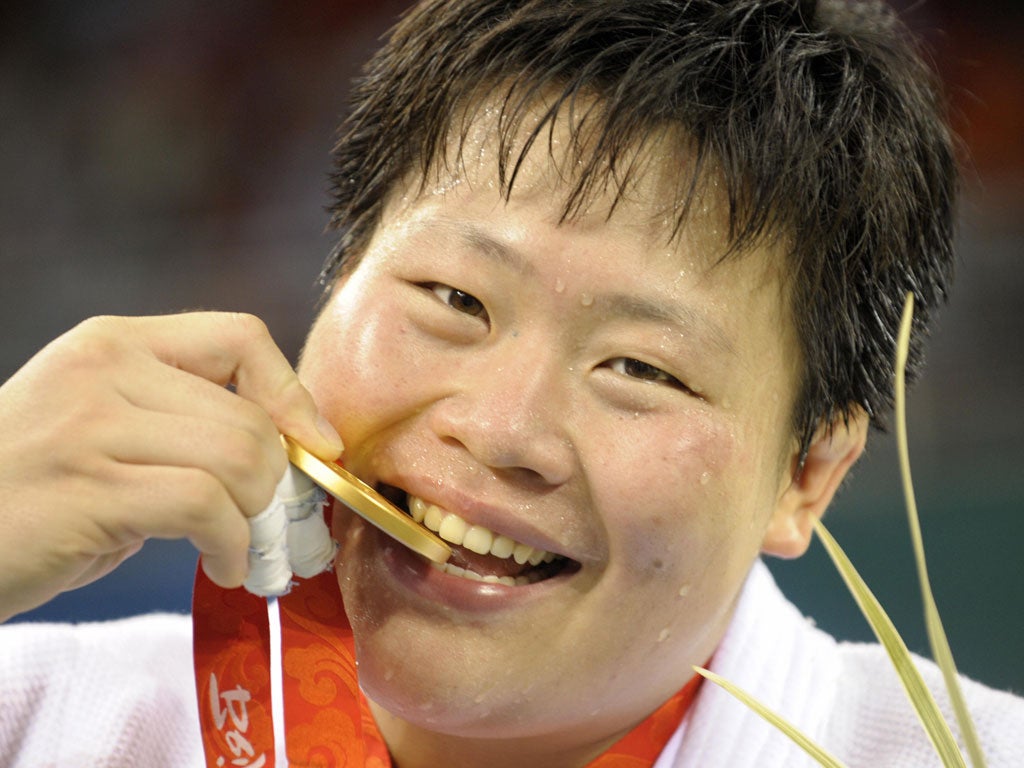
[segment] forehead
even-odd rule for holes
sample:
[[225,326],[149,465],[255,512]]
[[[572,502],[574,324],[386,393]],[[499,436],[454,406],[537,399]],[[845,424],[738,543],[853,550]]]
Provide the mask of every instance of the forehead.
[[789,308],[786,263],[788,238],[767,238],[736,251],[730,241],[730,201],[719,170],[712,164],[695,165],[692,140],[681,130],[666,127],[608,154],[604,145],[613,140],[601,135],[600,101],[579,97],[571,107],[552,111],[551,100],[539,97],[510,117],[499,91],[493,90],[459,110],[443,146],[432,157],[425,171],[411,171],[390,193],[384,205],[384,219],[408,213],[414,205],[443,198],[450,192],[499,192],[506,205],[543,201],[552,224],[570,225],[574,231],[614,230],[631,238],[640,246],[638,252],[660,257],[669,252],[679,258],[678,269],[702,272],[734,271],[732,262],[743,262],[740,272],[753,273],[756,282],[777,284],[785,310]]
[[613,221],[654,251],[686,241],[686,252],[703,254],[708,267],[729,254],[729,202],[717,169],[708,163],[698,168],[694,160],[693,142],[679,129],[666,126],[633,139],[601,133],[606,120],[599,114],[604,105],[599,100],[580,96],[567,106],[540,95],[511,112],[500,90],[492,90],[458,110],[444,142],[420,168],[412,169],[390,193],[384,209],[393,213],[398,207],[466,185],[474,189],[496,189],[507,202],[541,197],[550,203],[557,222],[572,222],[575,227],[599,227]]
[[[637,267],[659,267],[637,270],[636,286],[648,275],[649,288],[661,288],[676,275],[681,282],[698,280],[735,298],[744,293],[770,291],[784,337],[791,326],[782,278],[784,254],[777,248],[759,246],[729,253],[728,199],[714,169],[695,169],[686,138],[666,130],[615,155],[614,162],[587,151],[600,140],[583,117],[572,118],[563,112],[552,117],[542,100],[523,112],[514,130],[505,124],[500,104],[492,98],[462,112],[444,147],[422,176],[411,175],[392,195],[384,212],[387,224],[416,220],[416,228],[427,226],[438,238],[458,241],[508,264],[515,261],[515,250],[505,246],[504,234],[480,225],[481,220],[509,220],[508,211],[531,210],[534,221],[546,224],[535,231],[517,233],[521,241],[555,233],[564,243],[597,242],[602,246],[591,251],[597,260],[614,251],[628,251]],[[609,273],[609,280],[621,280],[621,274]],[[540,249],[550,255],[558,249]]]

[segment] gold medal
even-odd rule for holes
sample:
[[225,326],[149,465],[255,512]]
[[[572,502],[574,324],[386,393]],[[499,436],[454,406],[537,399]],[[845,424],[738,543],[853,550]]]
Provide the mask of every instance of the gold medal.
[[290,462],[307,475],[328,493],[340,501],[363,518],[402,544],[428,559],[440,563],[447,561],[451,554],[451,548],[445,542],[393,505],[374,489],[336,463],[322,461],[301,447],[291,438],[282,436]]

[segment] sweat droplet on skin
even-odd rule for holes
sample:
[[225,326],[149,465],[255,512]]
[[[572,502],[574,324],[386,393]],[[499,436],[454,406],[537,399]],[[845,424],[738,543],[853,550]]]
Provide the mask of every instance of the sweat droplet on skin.
[[681,586],[678,592],[678,597],[685,597],[689,592],[691,588],[690,584],[685,584]]
[[589,307],[593,304],[594,300],[593,295],[587,293],[583,293],[580,298],[580,302],[583,307]]
[[665,627],[660,633],[658,638],[658,642],[661,643],[668,639],[671,633],[669,629]]
[[556,293],[563,293],[566,287],[565,281],[560,277],[555,280],[554,289]]
[[711,478],[710,472],[704,471],[701,475],[699,481],[701,485],[707,485]]

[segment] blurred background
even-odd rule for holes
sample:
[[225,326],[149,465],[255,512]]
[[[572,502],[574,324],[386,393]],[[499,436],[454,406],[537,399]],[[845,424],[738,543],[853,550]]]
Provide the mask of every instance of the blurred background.
[[[326,227],[328,151],[346,102],[347,84],[408,0],[324,1],[212,0],[145,1],[5,0],[0,9],[0,380],[6,379],[48,341],[93,314],[155,314],[195,308],[243,310],[261,316],[294,362],[319,292],[315,277],[331,243]],[[951,93],[957,127],[970,151],[961,235],[958,285],[932,339],[925,378],[909,399],[911,451],[935,593],[961,671],[990,684],[1024,693],[1024,326],[1021,314],[1024,285],[1024,59],[1020,53],[1024,6],[1014,0],[901,2],[908,22],[926,39]],[[875,434],[870,450],[828,517],[830,526],[890,612],[912,649],[928,653],[891,436]],[[195,554],[186,543],[152,542],[113,575],[16,620],[92,620],[155,610],[188,611]],[[820,625],[843,638],[870,639],[869,631],[818,544],[801,561],[770,563],[786,592]]]

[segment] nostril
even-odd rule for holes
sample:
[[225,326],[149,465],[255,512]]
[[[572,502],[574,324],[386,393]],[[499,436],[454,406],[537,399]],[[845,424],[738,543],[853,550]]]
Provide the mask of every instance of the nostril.
[[517,485],[526,488],[536,489],[539,490],[548,487],[552,484],[542,472],[528,467],[514,466],[500,467],[494,469],[495,474],[499,475],[503,475]]

